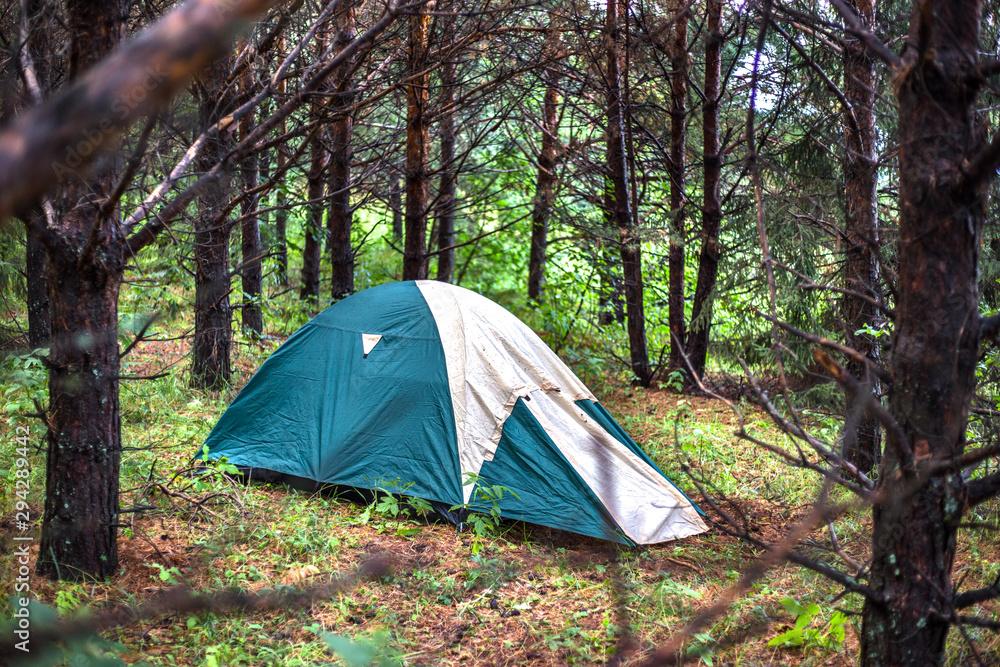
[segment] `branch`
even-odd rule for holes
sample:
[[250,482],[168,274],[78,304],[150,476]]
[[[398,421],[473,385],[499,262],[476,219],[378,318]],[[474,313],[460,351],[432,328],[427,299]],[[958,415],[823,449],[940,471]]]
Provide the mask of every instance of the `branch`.
[[852,400],[860,402],[869,414],[880,422],[885,429],[888,442],[895,448],[904,469],[913,469],[915,462],[915,457],[904,432],[896,421],[874,397],[871,391],[864,388],[861,383],[836,362],[825,352],[819,349],[813,349],[813,358],[824,367],[845,390]]
[[[256,18],[281,0],[189,0],[90,70],[76,83],[45,104],[25,112],[0,132],[0,221],[29,208],[68,175],[85,171],[99,155],[116,145],[121,131],[135,120],[165,105],[171,97],[182,89],[193,74],[224,53],[231,41],[234,27]],[[75,149],[82,141],[88,150]]]
[[133,341],[119,354],[119,359],[124,358],[139,342],[143,340],[145,335],[149,328],[159,317],[160,313],[156,311],[153,315],[149,317],[135,337]]
[[867,27],[863,23],[850,7],[841,0],[831,0],[831,3],[847,24],[845,31],[861,39],[872,54],[885,62],[895,69],[899,69],[902,65],[901,59],[890,49]]
[[[994,135],[991,141],[962,171],[961,179],[958,185],[959,190],[966,193],[974,193],[988,180],[994,176],[1000,163],[1000,133]],[[990,320],[998,316],[992,316],[983,320]]]
[[[1000,347],[1000,338],[997,337],[1000,332],[1000,314],[994,314],[980,319],[980,340],[986,339]],[[994,143],[998,140],[994,138]]]
[[881,380],[888,385],[892,384],[893,378],[886,370],[861,353],[852,348],[823,337],[810,334],[778,319],[758,311],[759,316],[773,323],[779,327],[807,341],[840,353],[859,363],[863,364]]
[[[274,591],[264,595],[236,589],[210,594],[200,594],[183,587],[174,588],[153,601],[140,606],[122,606],[95,613],[86,617],[60,622],[47,627],[31,627],[32,647],[46,647],[78,637],[84,637],[100,631],[125,625],[146,618],[152,618],[166,614],[188,613],[202,611],[222,612],[255,609],[259,610],[301,608],[312,604],[317,600],[348,590],[361,580],[379,576],[385,572],[389,561],[377,556],[361,564],[355,574],[336,577],[329,583],[305,590],[285,593]],[[17,639],[12,633],[0,640],[0,664],[8,664],[17,656],[24,654],[15,647]]]
[[[333,58],[325,62],[309,80],[299,88],[295,95],[273,114],[262,122],[221,161],[204,174],[159,213],[156,218],[134,232],[127,240],[128,250],[134,254],[153,241],[160,232],[210,183],[229,170],[254,149],[260,140],[297,109],[311,99],[312,93],[344,62],[355,55],[359,50],[368,48],[378,35],[388,28],[402,12],[399,0],[391,0],[381,18],[348,45]],[[262,99],[274,89],[268,86],[256,97]],[[281,68],[274,76],[273,81],[280,80]]]
[[968,488],[967,503],[968,507],[973,507],[982,503],[1000,494],[1000,473],[993,473],[991,475],[969,481]]
[[1000,597],[1000,575],[998,575],[991,586],[962,593],[954,598],[953,605],[956,610],[965,608],[969,606],[990,600]]

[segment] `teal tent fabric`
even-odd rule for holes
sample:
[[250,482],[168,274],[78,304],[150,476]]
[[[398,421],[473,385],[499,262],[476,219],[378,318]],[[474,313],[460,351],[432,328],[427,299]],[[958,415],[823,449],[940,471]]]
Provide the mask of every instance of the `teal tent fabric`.
[[[635,544],[622,534],[599,500],[559,450],[524,404],[523,399],[518,399],[510,416],[504,424],[503,434],[493,460],[483,463],[476,486],[487,489],[497,485],[504,489],[497,505],[502,517],[515,520],[523,520],[569,531],[628,544]],[[469,508],[488,513],[492,502],[485,501],[475,492]]]
[[[366,488],[408,485],[407,494],[449,504],[462,503],[455,425],[444,354],[434,321],[414,283],[396,283],[358,294],[329,308],[301,328],[265,362],[221,418],[206,441],[210,458],[225,457],[236,466],[262,469],[327,483]],[[366,357],[362,352],[362,333],[383,336]]]

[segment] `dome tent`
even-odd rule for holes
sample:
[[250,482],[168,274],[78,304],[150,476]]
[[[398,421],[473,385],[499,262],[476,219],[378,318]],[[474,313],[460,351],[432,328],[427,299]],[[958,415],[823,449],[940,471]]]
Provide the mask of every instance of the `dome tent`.
[[219,420],[206,441],[208,459],[224,458],[257,476],[276,473],[327,484],[374,490],[395,483],[405,494],[448,507],[467,504],[474,510],[481,495],[475,491],[500,486],[507,490],[497,502],[501,516],[624,543],[651,544],[707,531],[699,510],[670,482],[573,373],[526,325],[500,306],[470,290],[434,281],[391,283],[362,291],[327,308],[290,337],[260,368]]

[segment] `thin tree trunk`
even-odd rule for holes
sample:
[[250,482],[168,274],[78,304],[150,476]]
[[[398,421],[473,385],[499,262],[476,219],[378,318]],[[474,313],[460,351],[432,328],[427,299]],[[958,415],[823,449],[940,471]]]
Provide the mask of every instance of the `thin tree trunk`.
[[399,176],[395,168],[390,168],[390,181],[389,185],[390,189],[388,197],[392,216],[392,231],[393,239],[398,241],[403,239],[404,229],[404,214],[401,194],[405,186],[403,181]]
[[49,292],[47,269],[47,260],[44,246],[39,238],[30,231],[31,226],[46,224],[44,211],[40,207],[36,207],[30,213],[36,220],[29,222],[29,230],[26,237],[25,270],[26,276],[26,292],[28,327],[28,343],[30,348],[35,349],[46,347],[50,339],[50,325]]
[[406,189],[405,227],[403,280],[418,280],[427,278],[426,252],[427,214],[427,146],[428,140],[426,122],[429,76],[425,73],[428,58],[430,16],[425,5],[421,5],[410,18],[409,53],[409,73],[411,81],[406,87],[407,93]]
[[[437,280],[451,283],[454,277],[455,263],[455,250],[450,246],[454,245],[457,180],[455,169],[456,132],[453,106],[457,84],[456,65],[453,55],[449,55],[441,65],[441,80],[442,90],[440,102],[441,113],[440,130],[440,158],[441,170],[438,203],[437,230],[437,245],[438,251]],[[454,41],[455,23],[454,16],[446,19],[444,40],[445,48],[452,46]]]
[[[300,299],[312,302],[314,308],[318,308],[320,296],[320,280],[323,240],[325,233],[323,222],[324,205],[318,200],[324,197],[327,180],[327,171],[330,157],[323,143],[322,129],[310,140],[310,166],[307,176],[307,200],[311,202],[308,207],[304,228],[300,294]],[[327,108],[318,100],[312,105],[311,114],[313,119],[320,122],[328,121]],[[326,33],[321,37],[317,37],[315,44],[317,58],[325,51],[327,39]],[[325,85],[323,90],[328,91]]]
[[605,38],[606,42],[608,98],[608,125],[607,129],[608,149],[608,170],[610,183],[612,220],[619,233],[626,315],[632,372],[639,386],[648,387],[652,379],[646,340],[643,295],[643,281],[641,261],[641,243],[632,213],[627,164],[627,154],[624,140],[618,21],[618,0],[611,0],[607,5]]
[[[30,232],[31,227],[46,226],[45,212],[41,206],[36,206],[27,215],[34,219],[28,221],[29,231],[26,235],[25,264],[28,331],[28,345],[33,349],[45,347],[50,337],[49,290],[47,276],[47,264],[45,249],[37,235]],[[49,24],[45,3],[40,0],[29,0],[21,5],[25,14],[24,21],[28,27],[25,48],[33,64],[39,93],[45,96],[49,91],[49,32],[45,29]]]
[[970,403],[975,388],[980,332],[977,277],[979,249],[986,208],[986,179],[969,185],[966,175],[986,144],[974,101],[981,81],[978,56],[981,4],[970,1],[913,14],[906,55],[894,81],[898,112],[899,196],[898,290],[889,371],[894,381],[888,405],[915,460],[909,463],[898,445],[885,447],[877,495],[886,500],[874,508],[872,561],[867,581],[884,602],[865,600],[860,653],[860,665],[941,665],[952,614],[953,574],[957,532],[966,503],[967,488],[957,468],[942,462],[957,462],[964,451]]
[[[103,201],[113,190],[116,177],[113,170],[106,169],[84,182],[74,177],[65,183],[56,209],[65,212],[42,240],[48,255],[49,302],[51,325],[46,484],[46,494],[37,569],[40,574],[61,579],[102,578],[118,573],[117,537],[121,435],[118,387],[119,368],[117,300],[125,266],[117,210],[103,211]],[[121,39],[127,10],[120,0],[68,0],[65,15],[69,35],[68,76],[71,81],[112,50]]]
[[[241,205],[241,253],[242,257],[241,282],[243,294],[241,312],[243,328],[252,339],[260,339],[263,334],[263,316],[261,303],[262,291],[262,273],[261,258],[263,254],[258,216],[257,212],[259,197],[255,195],[244,200]],[[243,192],[249,192],[257,187],[259,166],[256,153],[251,153],[240,164]],[[241,120],[241,136],[246,137],[251,131],[252,114],[246,114]],[[249,67],[245,76],[249,83]]]
[[[559,124],[558,105],[559,101],[558,76],[554,68],[548,68],[545,73],[546,89],[543,101],[542,136],[532,213],[532,232],[529,259],[528,284],[528,297],[535,302],[540,302],[544,291],[547,254],[547,242],[548,224],[554,202],[555,169],[558,157],[558,138]],[[558,33],[553,31],[548,39],[558,40]]]
[[[289,286],[288,269],[287,234],[288,204],[286,190],[282,187],[278,187],[276,195],[275,228],[275,242],[276,246],[274,250],[277,266],[276,271],[278,284],[284,287]],[[279,145],[275,148],[276,158],[276,171],[281,174],[285,166],[286,160],[283,147]],[[284,78],[278,84],[278,96],[284,95],[286,83]],[[284,120],[280,123],[280,133],[284,134],[286,130],[286,124]],[[280,38],[279,52],[283,52],[284,38]]]
[[604,197],[603,217],[605,236],[595,238],[596,248],[595,260],[599,277],[598,300],[598,324],[604,326],[625,322],[625,313],[623,288],[620,270],[620,254],[616,244],[607,236],[617,232],[612,223],[613,198],[609,189]]
[[719,190],[721,169],[718,130],[722,38],[721,29],[721,0],[707,0],[707,34],[703,114],[704,198],[702,212],[702,244],[699,258],[698,277],[692,307],[692,317],[688,333],[687,348],[690,362],[694,372],[698,377],[702,377],[706,367],[712,317],[712,308],[720,258],[719,235],[722,215]]
[[[221,389],[229,385],[231,377],[232,322],[229,244],[233,222],[227,216],[219,219],[219,212],[224,210],[230,200],[230,177],[224,174],[206,186],[199,198],[199,211],[194,220],[195,296],[195,336],[193,346],[192,385],[200,388]],[[212,65],[203,73],[200,105],[201,127],[210,127],[228,112],[228,101],[220,97],[228,69],[224,61]],[[227,141],[220,135],[210,140],[198,162],[200,171],[207,171],[225,157],[227,150]]]
[[[843,52],[844,66],[844,94],[851,106],[856,127],[845,115],[845,156],[843,165],[845,181],[845,220],[846,232],[845,285],[848,290],[873,297],[877,296],[879,269],[875,249],[878,243],[877,218],[877,167],[875,106],[875,61],[866,51],[861,39],[849,35]],[[866,328],[875,329],[880,325],[880,313],[874,306],[860,297],[846,294],[843,307],[849,345],[876,364],[880,361],[880,348],[877,338],[868,334],[854,334]],[[854,428],[849,428],[845,433],[846,458],[864,472],[876,470],[881,457],[881,426],[871,415],[863,415]],[[865,364],[851,359],[847,361],[847,370],[869,391],[880,392],[878,380],[870,375]],[[850,4],[868,28],[875,28],[875,0],[850,0]],[[847,405],[848,416],[853,410],[852,405]]]
[[668,326],[670,333],[670,368],[687,371],[683,356],[687,338],[685,320],[685,211],[687,86],[689,63],[687,40],[688,12],[683,12],[675,19],[671,55],[673,74],[670,78],[671,90],[671,141],[668,174],[670,181],[671,238],[668,260],[669,273],[668,284]]
[[[342,67],[339,75],[335,75],[336,89],[332,110],[333,119],[330,125],[331,152],[329,172],[330,205],[328,215],[328,248],[332,266],[331,297],[336,301],[354,293],[354,272],[355,260],[351,237],[353,213],[351,206],[351,175],[353,119],[351,109],[353,98],[351,91],[352,82],[347,74],[353,64],[349,59]],[[349,5],[341,12],[335,44],[338,49],[342,49],[353,40],[355,31],[354,5]]]
[[307,198],[310,202],[305,223],[301,277],[300,298],[318,305],[320,294],[320,270],[323,229],[323,203],[315,200],[323,198],[328,156],[318,135],[312,139],[310,148],[311,156],[310,166],[307,176]]

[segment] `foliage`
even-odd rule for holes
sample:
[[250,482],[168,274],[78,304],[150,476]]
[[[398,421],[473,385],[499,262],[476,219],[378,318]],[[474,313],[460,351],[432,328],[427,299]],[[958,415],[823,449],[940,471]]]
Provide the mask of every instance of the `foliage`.
[[501,485],[485,485],[480,483],[480,477],[473,473],[466,473],[466,480],[463,486],[473,486],[473,491],[469,502],[452,506],[449,511],[466,513],[465,523],[460,525],[460,529],[467,525],[472,531],[474,537],[472,551],[475,556],[481,548],[482,538],[493,534],[499,529],[501,518],[500,502],[506,492],[519,499],[516,493]]
[[[800,648],[804,651],[819,650],[824,652],[839,650],[845,641],[848,617],[840,611],[835,611],[824,623],[821,618],[823,612],[817,604],[813,603],[804,606],[792,598],[786,598],[780,601],[786,611],[796,619],[793,628],[771,639],[767,645],[789,648]],[[814,619],[819,621],[818,626],[813,626]]]

